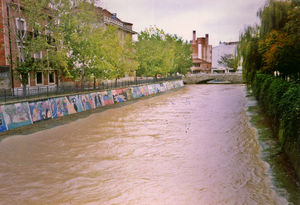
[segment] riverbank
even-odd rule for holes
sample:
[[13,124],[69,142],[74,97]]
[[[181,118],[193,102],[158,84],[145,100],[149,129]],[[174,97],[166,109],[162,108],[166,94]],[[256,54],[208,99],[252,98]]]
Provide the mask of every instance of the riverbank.
[[295,205],[300,204],[300,184],[297,178],[296,172],[293,166],[285,152],[281,152],[281,146],[277,138],[273,134],[270,124],[270,122],[265,115],[264,111],[261,109],[252,93],[248,91],[247,100],[248,114],[250,118],[250,122],[252,126],[256,129],[257,133],[257,139],[260,145],[261,159],[269,164],[269,168],[268,169],[268,173],[271,177],[274,188],[279,195],[287,199]]
[[298,179],[300,179],[300,86],[298,82],[284,80],[278,77],[270,75],[261,74],[257,74],[254,81],[251,86],[253,93],[265,115],[268,117],[273,135],[277,137],[281,147],[279,151],[285,152],[287,155],[297,173]]
[[[0,131],[2,131],[1,136],[6,132],[11,133],[12,130],[18,129],[23,130],[35,124],[37,127],[42,126],[41,122],[56,119],[58,119],[80,113],[91,111],[97,108],[109,106],[115,104],[122,103],[139,98],[169,91],[183,86],[182,80],[173,81],[163,82],[159,84],[149,84],[118,89],[101,91],[102,92],[97,92],[51,98],[41,99],[37,101],[31,101],[13,104],[4,105],[0,107],[0,116],[1,120]],[[57,120],[58,123],[61,120]]]

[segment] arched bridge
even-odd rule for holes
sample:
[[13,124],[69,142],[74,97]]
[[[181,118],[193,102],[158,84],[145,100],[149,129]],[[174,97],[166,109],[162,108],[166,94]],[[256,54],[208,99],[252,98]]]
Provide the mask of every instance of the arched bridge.
[[243,83],[242,74],[240,73],[235,73],[233,74],[189,74],[184,77],[183,78],[184,83],[187,84],[194,84],[207,83],[207,82],[215,80],[216,82],[220,82],[236,84],[241,84]]

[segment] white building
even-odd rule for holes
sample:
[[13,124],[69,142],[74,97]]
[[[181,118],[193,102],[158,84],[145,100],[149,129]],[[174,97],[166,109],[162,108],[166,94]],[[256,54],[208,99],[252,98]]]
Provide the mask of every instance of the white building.
[[[230,69],[218,63],[218,61],[220,61],[222,56],[230,54],[234,56],[235,56],[236,52],[236,49],[239,42],[220,42],[218,46],[212,48],[212,72],[219,72],[228,73]],[[241,72],[241,68],[239,65],[238,70],[238,72]]]

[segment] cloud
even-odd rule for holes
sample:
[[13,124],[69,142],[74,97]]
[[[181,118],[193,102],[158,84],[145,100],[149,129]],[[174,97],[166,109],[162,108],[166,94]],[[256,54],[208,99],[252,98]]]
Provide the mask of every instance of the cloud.
[[256,15],[257,10],[264,5],[265,0],[213,0],[209,1],[205,0],[139,0],[102,0],[102,6],[112,12],[118,13],[118,16],[121,20],[133,23],[134,29],[139,32],[152,25],[156,25],[169,33],[176,34],[187,40],[192,39],[192,30],[197,30],[197,36],[202,36],[207,32],[210,36],[210,42],[215,45],[220,41],[234,41],[238,40],[239,34],[246,25],[253,24],[258,22]]

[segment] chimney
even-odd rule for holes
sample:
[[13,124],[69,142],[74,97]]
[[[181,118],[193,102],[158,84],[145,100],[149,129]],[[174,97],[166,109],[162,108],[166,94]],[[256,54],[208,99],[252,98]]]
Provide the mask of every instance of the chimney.
[[195,44],[196,42],[196,32],[197,31],[193,30],[193,39],[192,43]]
[[207,46],[209,43],[209,34],[205,34],[205,38]]

